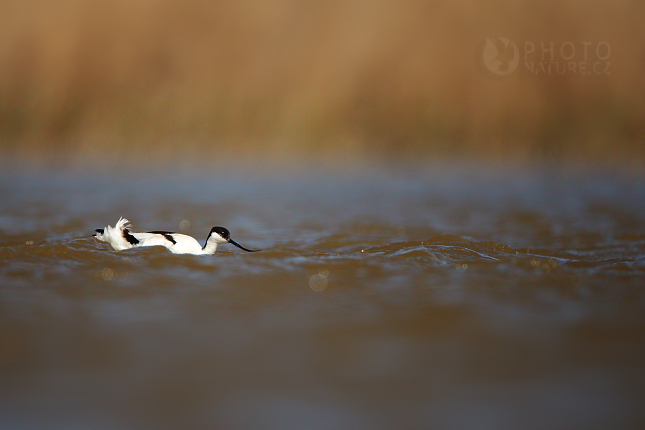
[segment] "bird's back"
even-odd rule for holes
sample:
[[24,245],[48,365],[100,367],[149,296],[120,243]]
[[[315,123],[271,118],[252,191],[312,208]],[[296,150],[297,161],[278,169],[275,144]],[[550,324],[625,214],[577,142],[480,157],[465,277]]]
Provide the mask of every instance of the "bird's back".
[[178,254],[200,254],[202,250],[202,247],[197,240],[190,236],[182,234],[163,231],[152,231],[154,232],[140,233],[132,233],[139,241],[139,246],[163,246],[172,252]]

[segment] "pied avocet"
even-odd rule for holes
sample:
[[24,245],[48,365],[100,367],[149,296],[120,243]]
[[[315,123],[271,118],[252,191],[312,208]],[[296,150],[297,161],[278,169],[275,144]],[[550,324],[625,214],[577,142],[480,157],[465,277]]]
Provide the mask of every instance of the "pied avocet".
[[135,247],[150,246],[164,246],[173,253],[180,254],[211,255],[215,253],[218,245],[225,243],[230,243],[247,252],[256,252],[260,250],[251,250],[243,247],[231,239],[229,231],[225,228],[221,227],[213,227],[209,233],[204,246],[191,236],[167,231],[156,231],[136,233],[131,232],[131,226],[128,220],[124,218],[120,218],[115,227],[107,226],[103,229],[96,229],[95,237],[99,240],[107,243],[114,249],[118,251]]

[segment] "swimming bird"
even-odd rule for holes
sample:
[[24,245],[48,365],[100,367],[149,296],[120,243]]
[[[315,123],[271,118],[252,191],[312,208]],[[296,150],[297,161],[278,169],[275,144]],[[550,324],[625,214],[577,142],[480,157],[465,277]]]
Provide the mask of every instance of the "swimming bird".
[[121,217],[114,227],[108,225],[103,229],[96,229],[95,237],[100,241],[107,242],[111,247],[117,251],[138,247],[149,246],[164,246],[173,253],[178,254],[209,255],[215,254],[218,244],[230,243],[247,252],[256,252],[260,250],[252,250],[243,247],[230,238],[230,233],[226,228],[217,226],[212,228],[207,237],[205,244],[202,246],[197,240],[190,236],[168,231],[155,231],[136,233],[131,232],[131,227],[130,222],[126,219]]

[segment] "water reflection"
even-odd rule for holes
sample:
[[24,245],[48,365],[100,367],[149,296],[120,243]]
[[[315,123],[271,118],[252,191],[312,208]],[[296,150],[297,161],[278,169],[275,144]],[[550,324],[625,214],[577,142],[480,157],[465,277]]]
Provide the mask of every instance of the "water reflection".
[[[102,177],[60,176],[50,180],[4,174],[0,179],[4,207],[0,222],[0,425],[7,427],[59,428],[72,426],[118,428],[412,428],[634,428],[644,421],[641,406],[645,332],[643,280],[645,273],[645,186],[617,178],[571,181],[565,186],[539,175],[516,178],[414,177],[263,179],[174,177],[133,181]],[[123,215],[137,224],[174,227],[198,236],[213,225],[229,225],[243,242],[266,251],[250,254],[233,248],[220,250],[213,256],[172,255],[161,247],[115,252],[90,237],[95,228]]]
[[309,279],[309,285],[312,290],[316,292],[320,292],[325,290],[327,288],[329,271],[327,270],[321,270],[316,274],[312,275]]

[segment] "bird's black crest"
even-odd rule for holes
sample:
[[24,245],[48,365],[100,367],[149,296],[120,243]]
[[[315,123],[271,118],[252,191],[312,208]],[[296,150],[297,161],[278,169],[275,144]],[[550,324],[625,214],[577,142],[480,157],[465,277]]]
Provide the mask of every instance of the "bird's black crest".
[[230,239],[230,233],[226,228],[222,227],[217,227],[217,226],[212,228],[210,233],[209,236],[214,232],[218,234],[225,239],[228,240]]

